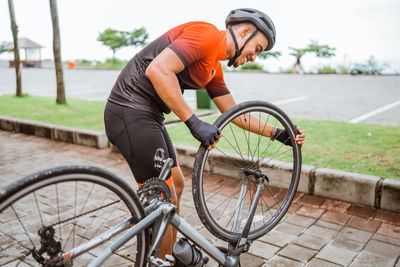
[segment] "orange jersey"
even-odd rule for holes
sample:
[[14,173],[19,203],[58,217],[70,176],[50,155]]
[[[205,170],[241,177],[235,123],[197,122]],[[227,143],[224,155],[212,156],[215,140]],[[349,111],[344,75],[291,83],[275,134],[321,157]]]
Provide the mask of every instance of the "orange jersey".
[[226,37],[224,31],[219,31],[214,25],[204,22],[190,22],[178,26],[170,30],[143,48],[128,64],[122,71],[115,84],[110,95],[109,100],[118,104],[132,107],[136,109],[145,110],[158,113],[160,112],[169,113],[170,110],[157,94],[151,82],[144,73],[147,67],[155,57],[167,47],[176,53],[184,65],[184,70],[177,74],[177,77],[182,90],[187,89],[197,89],[205,87],[211,98],[227,94],[229,93],[223,78],[223,74],[220,61],[226,59]]

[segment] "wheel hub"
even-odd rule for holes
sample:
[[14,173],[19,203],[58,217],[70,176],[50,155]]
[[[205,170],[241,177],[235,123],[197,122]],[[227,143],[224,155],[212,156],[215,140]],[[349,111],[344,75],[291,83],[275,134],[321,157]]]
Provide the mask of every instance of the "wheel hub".
[[269,178],[258,169],[254,169],[249,167],[244,167],[246,168],[241,168],[241,170],[248,178],[248,176],[252,176],[257,180],[259,180],[261,178],[265,179],[268,183],[269,182]]

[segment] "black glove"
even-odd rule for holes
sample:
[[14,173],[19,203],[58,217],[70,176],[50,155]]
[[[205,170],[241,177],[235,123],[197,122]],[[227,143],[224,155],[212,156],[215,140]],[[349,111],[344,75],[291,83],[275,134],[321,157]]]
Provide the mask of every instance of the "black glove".
[[185,122],[186,126],[190,129],[192,135],[199,141],[204,145],[208,147],[212,144],[219,139],[220,131],[216,126],[208,123],[201,120],[194,114],[186,121]]
[[[286,130],[287,129],[274,128],[271,140],[275,140],[275,139],[288,146],[292,146],[289,135]],[[297,130],[297,126],[295,124],[295,128],[298,135],[299,134],[301,133]]]

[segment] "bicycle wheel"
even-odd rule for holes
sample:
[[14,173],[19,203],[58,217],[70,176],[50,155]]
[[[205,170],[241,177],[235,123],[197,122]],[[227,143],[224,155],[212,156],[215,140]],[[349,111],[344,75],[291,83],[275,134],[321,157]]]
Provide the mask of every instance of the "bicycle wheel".
[[[63,166],[42,171],[31,175],[19,180],[3,189],[0,194],[0,266],[44,266],[52,262],[60,262],[60,258],[65,261],[61,266],[67,266],[71,259],[74,266],[86,266],[92,261],[132,225],[140,220],[144,215],[143,209],[135,193],[128,184],[113,174],[100,168],[88,166]],[[145,259],[148,247],[148,233],[145,229],[108,258],[106,265],[139,266],[145,266]],[[104,236],[98,239],[105,240],[101,244],[79,255],[73,253],[67,254],[72,250],[92,239],[107,231],[113,231],[114,235]],[[112,230],[124,220],[126,227],[117,231]]]
[[[261,101],[248,101],[240,104],[223,113],[214,123],[221,131],[223,135],[214,149],[210,153],[204,145],[199,148],[194,162],[192,190],[196,209],[201,221],[212,234],[225,241],[235,243],[238,239],[247,221],[250,208],[261,176],[265,175],[268,179],[264,182],[264,186],[249,233],[249,239],[253,240],[263,235],[272,229],[282,218],[287,211],[296,192],[300,177],[301,169],[301,150],[294,140],[296,133],[293,124],[286,114],[279,108],[269,103]],[[272,126],[287,130],[292,146],[287,146],[278,141],[272,141],[268,136]],[[252,130],[252,132],[243,129],[243,128]],[[254,133],[258,131],[261,135]]]

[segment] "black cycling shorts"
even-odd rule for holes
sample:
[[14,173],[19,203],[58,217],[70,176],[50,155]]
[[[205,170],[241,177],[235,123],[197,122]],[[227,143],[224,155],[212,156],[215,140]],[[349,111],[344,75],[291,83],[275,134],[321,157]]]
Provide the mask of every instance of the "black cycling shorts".
[[158,177],[159,171],[154,168],[154,156],[158,148],[163,148],[165,152],[165,156],[173,159],[174,163],[173,167],[177,166],[176,161],[176,157],[173,145],[166,129],[163,124],[164,118],[162,115],[158,116],[150,112],[140,110],[136,110],[129,107],[122,106],[108,101],[105,108],[104,118],[106,134],[110,142],[117,147],[128,163],[137,182],[142,183],[148,179],[154,177]]

